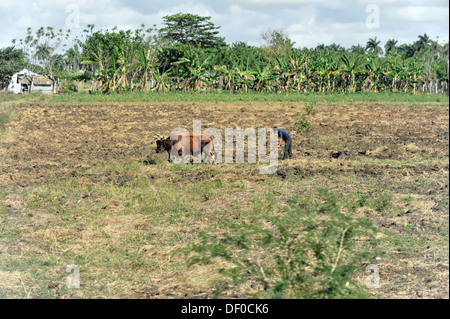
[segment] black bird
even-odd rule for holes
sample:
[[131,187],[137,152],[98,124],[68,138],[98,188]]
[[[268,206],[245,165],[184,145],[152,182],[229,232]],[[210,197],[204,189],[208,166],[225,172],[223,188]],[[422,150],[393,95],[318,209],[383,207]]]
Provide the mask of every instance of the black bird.
[[343,153],[340,151],[336,152],[332,151],[331,152],[330,154],[332,158],[339,158],[339,156]]

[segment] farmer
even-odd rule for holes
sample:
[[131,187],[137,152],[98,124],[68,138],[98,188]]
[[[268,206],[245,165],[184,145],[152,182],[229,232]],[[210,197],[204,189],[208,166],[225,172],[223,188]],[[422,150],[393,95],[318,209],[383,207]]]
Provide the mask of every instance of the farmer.
[[291,158],[293,156],[292,153],[292,139],[290,135],[284,130],[283,129],[279,129],[276,127],[274,127],[273,130],[278,133],[279,140],[278,143],[278,148],[280,147],[283,140],[284,140],[285,144],[284,151],[283,160],[289,158],[287,157]]

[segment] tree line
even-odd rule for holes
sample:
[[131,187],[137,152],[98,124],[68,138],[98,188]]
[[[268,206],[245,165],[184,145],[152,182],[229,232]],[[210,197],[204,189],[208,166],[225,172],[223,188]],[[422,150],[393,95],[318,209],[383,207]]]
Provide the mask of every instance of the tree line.
[[[346,49],[338,44],[325,45],[321,43],[314,48],[294,48],[295,44],[283,30],[267,30],[261,34],[261,46],[253,46],[243,42],[226,43],[224,38],[219,36],[219,28],[209,18],[193,14],[180,13],[163,17],[163,28],[141,26],[134,30],[105,29],[94,31],[94,25],[88,25],[80,36],[72,40],[70,30],[55,30],[51,27],[42,27],[34,33],[29,27],[25,39],[13,40],[13,46],[0,50],[0,85],[5,88],[11,75],[22,67],[27,67],[33,71],[45,74],[55,83],[61,78],[64,88],[72,88],[77,81],[90,82],[90,91],[112,92],[137,91],[203,90],[258,91],[265,92],[378,92],[382,91],[401,92],[427,92],[436,93],[448,90],[449,54],[449,43],[442,44],[426,35],[419,35],[416,42],[398,45],[398,40],[390,39],[382,46],[377,37],[369,39],[365,45],[358,44]],[[67,48],[63,47],[70,39],[72,44]]]

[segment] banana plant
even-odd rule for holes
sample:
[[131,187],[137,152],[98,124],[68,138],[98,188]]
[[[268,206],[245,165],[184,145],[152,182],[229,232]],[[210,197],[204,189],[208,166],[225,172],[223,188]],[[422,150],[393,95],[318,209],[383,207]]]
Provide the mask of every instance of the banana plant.
[[327,91],[331,91],[334,92],[335,90],[335,85],[336,79],[339,75],[339,61],[338,59],[334,59],[332,55],[330,55],[326,58],[328,58],[327,65]]
[[397,90],[397,85],[400,81],[399,77],[401,77],[401,73],[404,68],[404,59],[400,57],[401,56],[397,53],[390,53],[389,58],[387,62],[388,70],[385,75],[390,79],[392,80],[391,87],[391,91],[396,92]]
[[307,61],[303,61],[305,60],[305,54],[300,58],[295,52],[291,57],[290,55],[291,74],[292,82],[290,88],[299,91],[301,91],[303,87],[303,83],[305,76],[305,70],[306,70],[308,66]]
[[189,47],[188,57],[181,58],[177,61],[172,63],[173,66],[183,67],[183,72],[180,79],[181,79],[184,85],[184,89],[187,90],[191,89],[198,90],[201,82],[208,84],[208,80],[205,76],[207,68],[211,55],[201,62],[198,54]]
[[155,50],[151,48],[150,48],[146,50],[138,50],[139,57],[139,61],[128,65],[131,67],[138,67],[142,69],[143,73],[142,78],[141,77],[143,91],[147,94],[148,90],[148,87],[149,77],[151,78],[152,69],[157,66],[158,66],[158,64],[155,60]]
[[311,67],[311,71],[312,71],[309,75],[309,79],[310,81],[313,85],[312,90],[316,90],[320,92],[322,91],[325,81],[327,71],[326,67],[326,63],[324,58],[321,54],[316,57],[315,57],[310,65]]
[[283,91],[287,91],[288,89],[292,73],[290,66],[290,65],[286,60],[282,58],[276,57],[277,65],[272,69],[273,73],[273,77],[276,78],[277,86],[281,87],[282,92]]
[[271,88],[270,83],[271,79],[272,81],[275,77],[273,73],[272,73],[269,66],[267,66],[263,69],[262,69],[258,66],[257,65],[257,70],[254,74],[255,82],[255,89],[260,92],[264,90],[269,90],[269,92]]
[[104,69],[98,71],[98,77],[96,77],[100,80],[100,84],[102,88],[102,93],[107,93],[114,90],[114,74],[117,69],[116,65],[115,60],[114,58],[111,58],[111,67]]
[[217,71],[215,67],[211,68],[213,69],[209,69],[205,72],[203,80],[207,87],[207,90],[213,90],[219,88],[219,80],[221,77],[221,73]]
[[118,47],[114,47],[115,55],[110,55],[110,66],[98,71],[99,75],[98,77],[103,85],[102,84],[103,93],[107,93],[111,91],[115,91],[117,87],[121,88],[123,89],[126,85],[125,81],[126,67],[124,55],[120,52]]
[[367,56],[365,67],[367,71],[367,74],[366,81],[369,85],[369,91],[375,92],[378,88],[379,79],[383,73],[384,67],[385,69],[384,64],[381,63],[381,60],[376,57],[372,56],[371,58]]
[[423,71],[425,66],[424,65],[423,61],[419,61],[412,59],[408,59],[406,64],[409,71],[408,84],[410,87],[411,85],[413,89],[413,93],[416,94],[416,86],[418,82],[418,81],[421,77],[420,75]]
[[233,86],[234,82],[235,72],[233,69],[230,69],[225,65],[221,66],[215,66],[213,67],[214,71],[218,74],[217,79],[222,79],[223,83],[223,89],[227,90],[231,90]]
[[118,88],[125,89],[127,85],[126,80],[126,75],[127,67],[129,66],[126,62],[126,56],[123,49],[119,51],[119,47],[116,46],[115,49],[117,57],[116,65],[116,69],[113,74],[114,88],[115,91]]
[[155,90],[158,91],[164,91],[169,89],[172,83],[172,82],[169,77],[169,71],[162,71],[158,68],[156,68],[153,73],[152,77],[155,82]]
[[349,83],[350,81],[349,91],[351,92],[355,92],[356,90],[355,86],[356,82],[356,74],[360,72],[359,67],[360,69],[360,60],[359,58],[354,56],[350,56],[350,57],[345,54],[342,55],[341,59],[344,65],[343,66],[339,71],[341,73],[345,76],[347,76],[347,79]]
[[248,92],[248,88],[252,88],[255,78],[255,72],[254,72],[250,70],[241,70],[241,68],[235,66],[234,71],[235,87],[232,89],[239,88],[243,91]]

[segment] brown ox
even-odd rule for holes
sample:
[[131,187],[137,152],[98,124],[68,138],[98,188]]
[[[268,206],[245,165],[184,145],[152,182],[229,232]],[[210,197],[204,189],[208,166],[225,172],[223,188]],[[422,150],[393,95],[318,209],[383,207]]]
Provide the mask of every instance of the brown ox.
[[194,157],[202,154],[202,153],[206,155],[207,162],[212,163],[214,162],[214,154],[213,137],[207,135],[195,133],[188,133],[175,131],[171,133],[169,137],[165,138],[163,136],[159,136],[156,142],[157,146],[156,149],[156,153],[167,151],[169,155],[169,162],[172,154],[174,160],[177,154],[179,156],[188,155],[192,154]]

